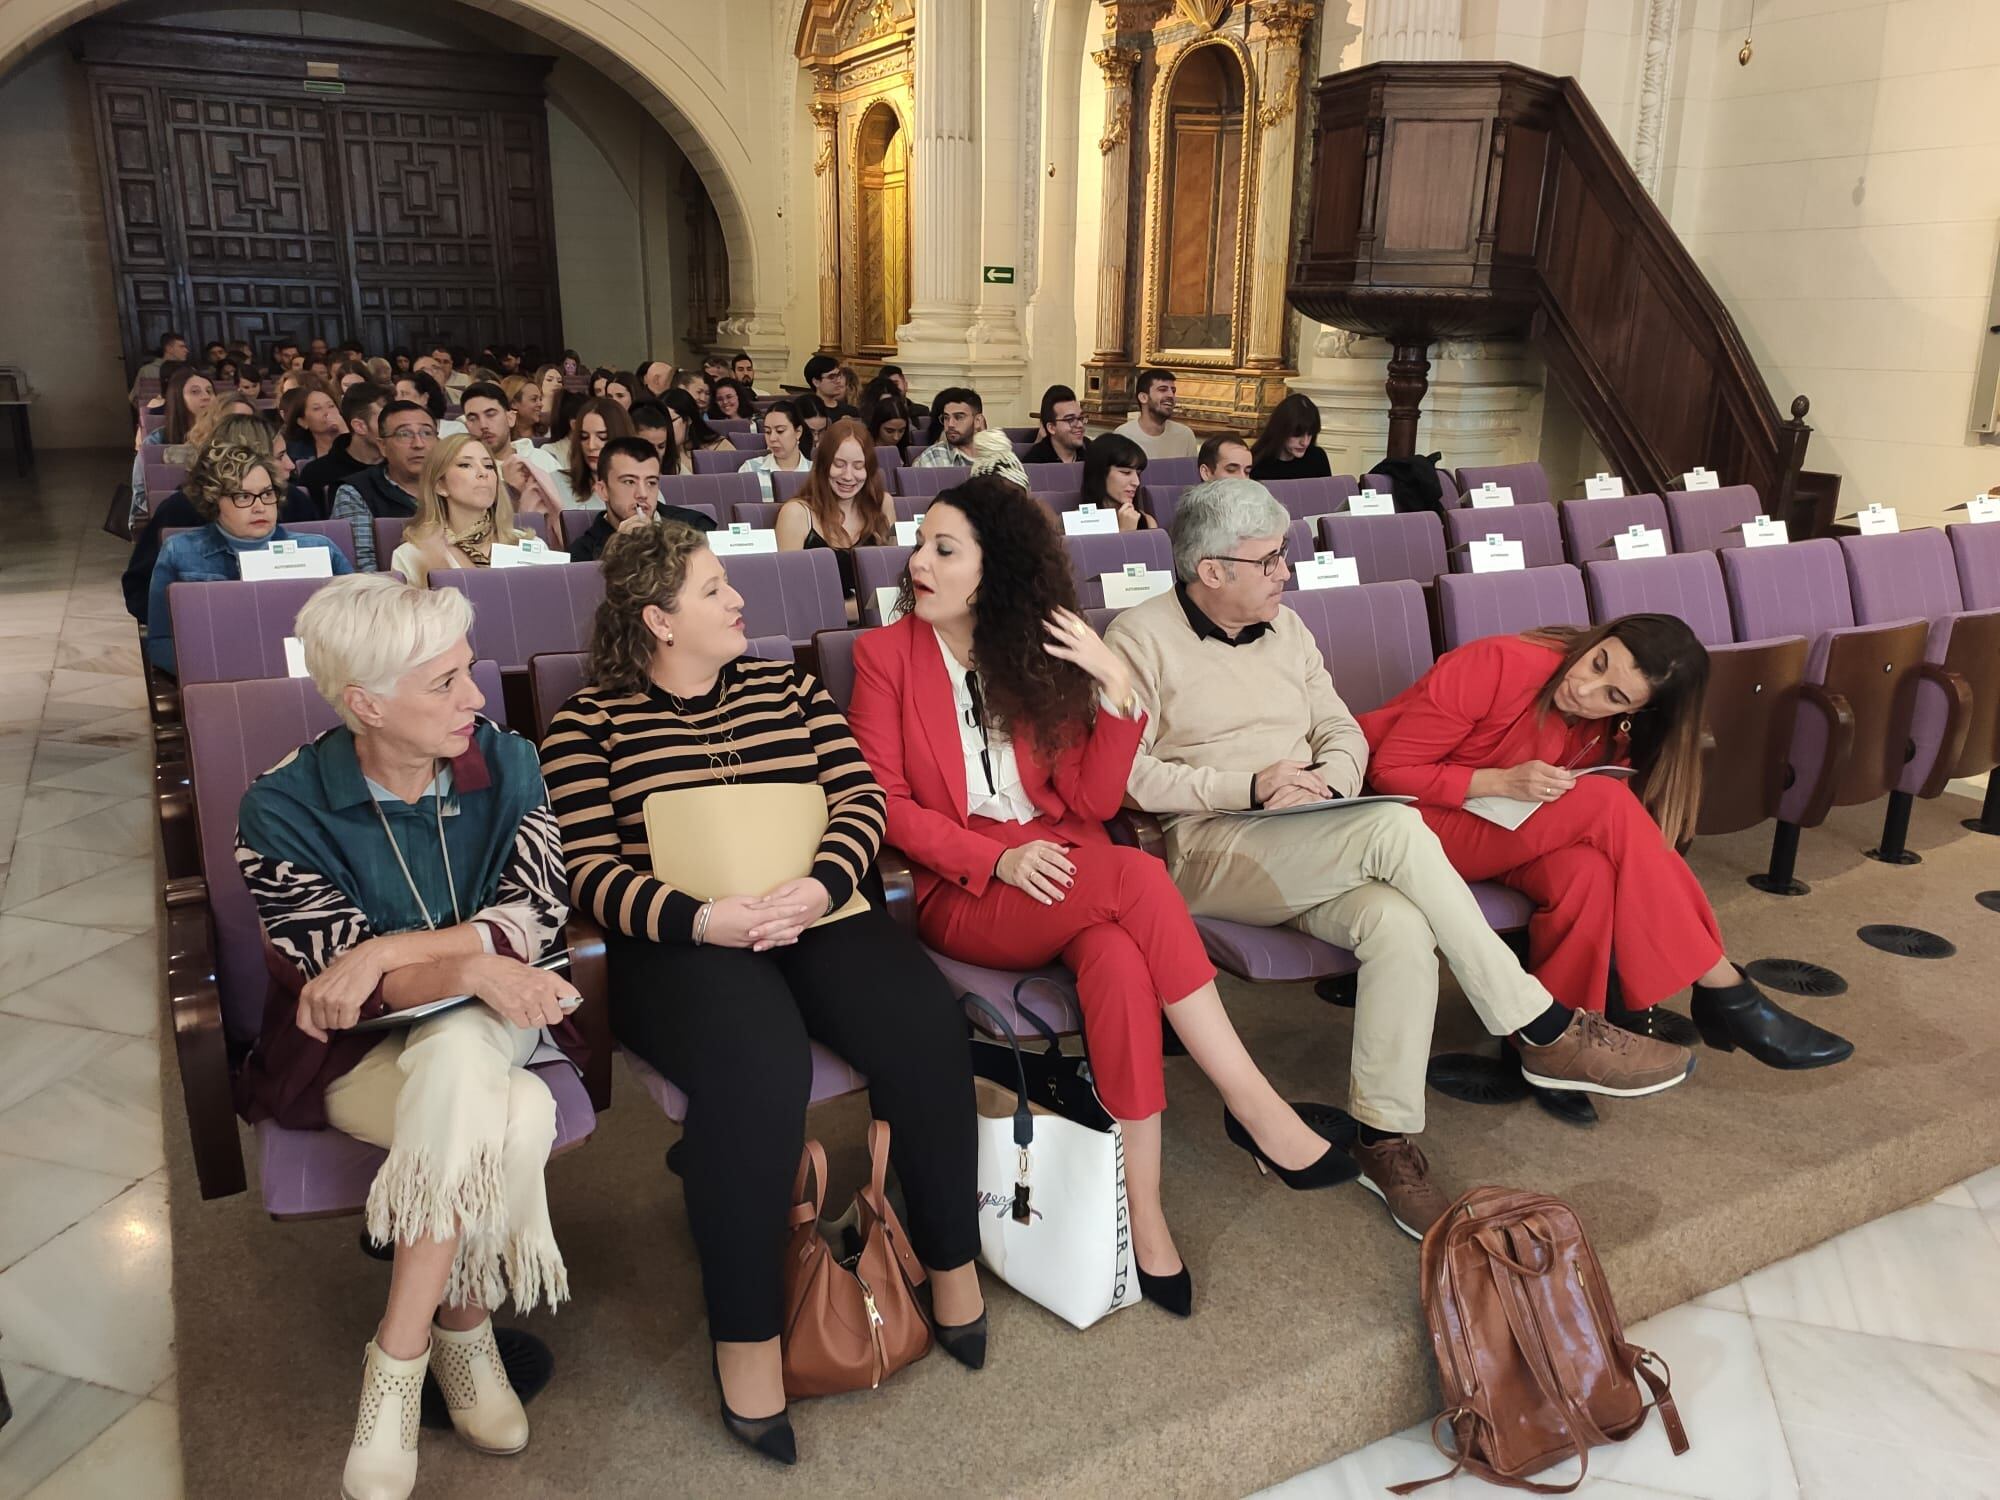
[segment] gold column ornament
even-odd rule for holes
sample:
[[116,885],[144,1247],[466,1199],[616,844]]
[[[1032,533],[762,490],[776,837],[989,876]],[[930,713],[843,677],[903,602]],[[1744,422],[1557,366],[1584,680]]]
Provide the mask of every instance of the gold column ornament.
[[1253,239],[1249,249],[1250,307],[1244,358],[1251,367],[1273,368],[1285,364],[1286,303],[1284,298],[1298,146],[1297,101],[1302,41],[1313,20],[1314,7],[1309,0],[1268,0],[1254,12],[1263,34],[1258,56],[1258,92],[1255,194],[1252,206]]
[[1111,44],[1092,53],[1106,80],[1105,129],[1098,146],[1103,156],[1100,220],[1096,358],[1116,360],[1124,356],[1127,340],[1126,325],[1131,132],[1133,105],[1133,80],[1141,56],[1137,50]]
[[[816,95],[810,109],[816,128],[816,147],[813,168],[816,180],[816,202],[819,296],[819,349],[823,352],[839,352],[841,340],[840,287],[840,205],[841,189],[837,145],[840,108],[833,99]],[[832,88],[834,70],[815,68],[815,81],[824,89]]]

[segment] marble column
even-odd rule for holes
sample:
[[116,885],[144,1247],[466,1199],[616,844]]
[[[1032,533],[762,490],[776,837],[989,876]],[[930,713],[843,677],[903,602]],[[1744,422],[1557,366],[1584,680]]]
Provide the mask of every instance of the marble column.
[[1363,19],[1363,63],[1386,61],[1457,60],[1461,54],[1461,27],[1463,0],[1368,0]]
[[1297,162],[1301,40],[1313,17],[1310,0],[1267,0],[1255,13],[1265,32],[1257,56],[1258,78],[1256,197],[1249,259],[1250,303],[1246,347],[1248,365],[1273,369],[1285,365],[1285,338],[1288,310],[1285,298]]
[[980,165],[976,107],[979,96],[976,9],[965,0],[919,0],[916,8],[914,110],[911,151],[912,248],[910,321],[897,330],[898,356],[912,388],[922,397],[964,378],[980,271],[979,200]]
[[1138,50],[1110,44],[1091,54],[1105,76],[1105,130],[1097,145],[1103,157],[1095,360],[1115,362],[1126,358],[1128,339],[1126,323],[1129,284],[1128,271],[1131,138],[1133,127],[1133,79],[1140,57]]
[[840,274],[840,174],[837,161],[839,106],[832,98],[816,96],[810,108],[816,126],[814,168],[816,190],[819,308],[819,351],[837,354],[841,349]]

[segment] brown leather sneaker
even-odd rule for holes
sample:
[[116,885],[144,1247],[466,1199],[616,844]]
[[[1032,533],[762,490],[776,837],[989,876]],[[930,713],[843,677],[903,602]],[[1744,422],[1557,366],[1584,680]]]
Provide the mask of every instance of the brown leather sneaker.
[[1360,1168],[1359,1183],[1382,1199],[1396,1225],[1414,1238],[1421,1239],[1425,1231],[1449,1209],[1449,1201],[1429,1178],[1427,1160],[1413,1141],[1399,1135],[1369,1146],[1357,1139],[1348,1149],[1350,1155]]
[[1542,1047],[1517,1038],[1523,1077],[1528,1083],[1545,1089],[1581,1091],[1617,1097],[1636,1097],[1657,1093],[1682,1083],[1694,1070],[1694,1059],[1688,1048],[1620,1029],[1595,1012],[1577,1011],[1561,1036]]

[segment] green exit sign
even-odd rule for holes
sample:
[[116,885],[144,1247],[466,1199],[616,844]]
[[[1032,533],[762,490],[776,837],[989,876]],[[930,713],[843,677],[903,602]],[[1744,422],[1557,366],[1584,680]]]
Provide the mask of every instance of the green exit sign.
[[1015,268],[1011,266],[1000,266],[988,265],[983,267],[982,281],[986,284],[1013,284],[1015,280]]

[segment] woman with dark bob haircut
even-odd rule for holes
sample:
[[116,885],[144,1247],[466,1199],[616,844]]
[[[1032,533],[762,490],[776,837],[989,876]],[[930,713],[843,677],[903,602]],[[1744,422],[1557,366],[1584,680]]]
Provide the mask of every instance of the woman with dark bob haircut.
[[1331,472],[1327,451],[1317,445],[1322,425],[1317,405],[1303,393],[1294,392],[1278,403],[1252,448],[1251,477],[1260,481],[1328,477]]
[[[611,1029],[622,1044],[676,1084],[689,1098],[679,1164],[702,1275],[726,1427],[758,1451],[788,1464],[797,1457],[782,1385],[783,1255],[813,1071],[809,1043],[818,1040],[868,1077],[872,1112],[891,1126],[891,1159],[908,1200],[908,1242],[928,1271],[939,1338],[948,1352],[975,1369],[985,1360],[986,1320],[974,1259],[978,1249],[974,1099],[963,1016],[949,987],[912,938],[857,893],[881,850],[885,798],[824,686],[792,663],[746,657],[742,600],[699,530],[669,521],[612,537],[602,556],[604,600],[595,617],[590,683],[557,713],[542,748],[543,769],[562,832],[572,899],[607,931]],[[649,796],[730,786],[729,798],[754,804],[771,783],[818,786],[827,818],[810,870],[773,887],[702,899],[656,876],[645,824]]]
[[1148,456],[1134,441],[1117,433],[1105,433],[1085,445],[1080,485],[1082,502],[1117,511],[1120,531],[1155,529],[1159,525],[1141,483]]
[[961,961],[1009,969],[1036,967],[1061,957],[1074,971],[1092,1069],[1102,1103],[1122,1123],[1133,1241],[1143,1295],[1182,1316],[1191,1311],[1191,1281],[1167,1225],[1161,1201],[1162,1012],[1223,1097],[1229,1134],[1248,1135],[1294,1187],[1317,1187],[1353,1176],[1347,1160],[1281,1099],[1241,1045],[1217,992],[1213,967],[1163,860],[1111,842],[1102,824],[1118,812],[1145,724],[1128,669],[1081,616],[1062,542],[1042,508],[1004,480],[982,476],[939,494],[923,517],[895,623],[859,639],[851,715],[854,733],[887,797],[888,839],[917,865],[918,929],[926,944]]

